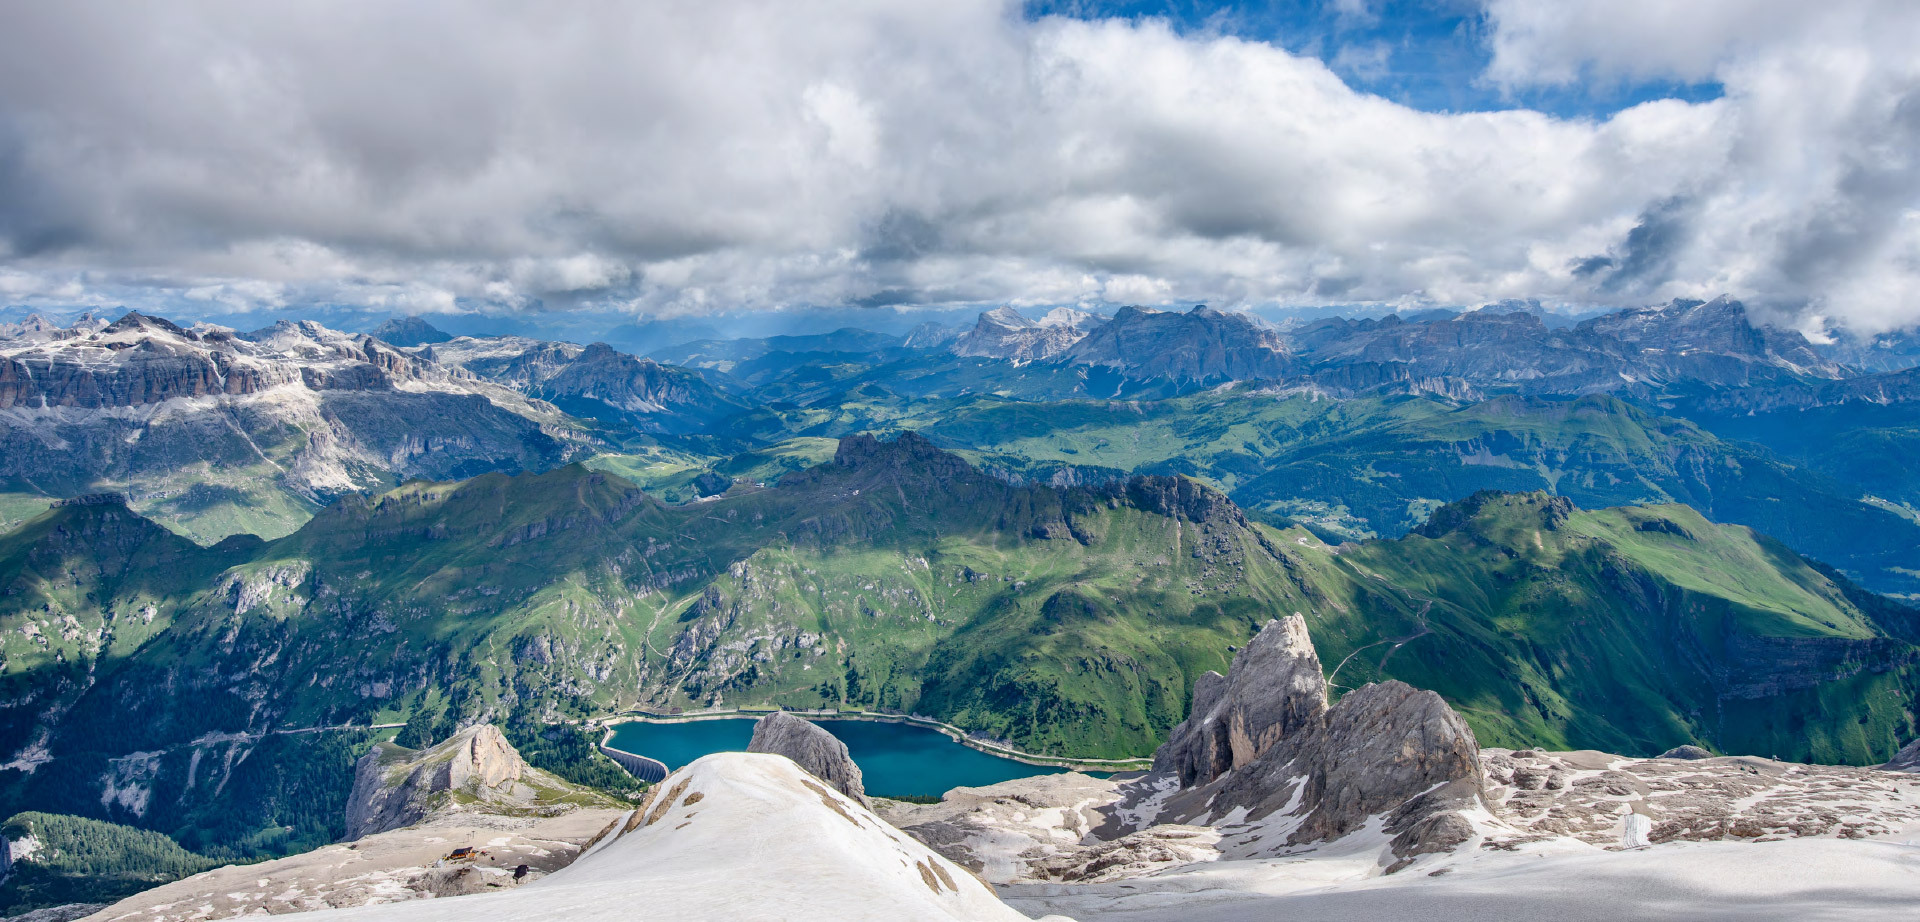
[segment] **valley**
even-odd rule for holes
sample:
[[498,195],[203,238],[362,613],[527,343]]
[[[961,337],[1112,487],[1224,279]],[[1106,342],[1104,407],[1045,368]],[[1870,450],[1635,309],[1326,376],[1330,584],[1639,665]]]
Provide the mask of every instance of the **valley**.
[[1378,922],[1846,922],[1913,915],[1920,902],[1920,27],[1917,0],[947,0],[485,3],[175,0],[165,3],[0,3],[0,922],[206,922],[302,915],[316,922]]
[[[1553,331],[1526,314],[1260,329],[1238,314],[993,315],[962,336],[860,334],[698,343],[643,359],[602,346],[440,335],[425,324],[387,330],[403,344],[291,324],[244,336],[145,317],[23,334],[10,354],[22,383],[0,423],[39,454],[16,457],[0,565],[0,811],[48,810],[165,834],[197,854],[251,859],[298,852],[336,838],[353,760],[384,737],[422,746],[479,723],[497,723],[540,769],[614,793],[639,791],[580,725],[630,710],[783,709],[919,715],[1022,751],[1069,760],[1140,760],[1181,723],[1202,676],[1224,669],[1270,617],[1298,613],[1309,626],[1333,696],[1392,680],[1439,693],[1483,746],[1656,754],[1679,745],[1813,763],[1869,765],[1890,759],[1920,728],[1920,616],[1910,606],[1920,533],[1903,480],[1847,438],[1899,439],[1903,402],[1835,397],[1801,409],[1791,393],[1893,393],[1791,341],[1722,335],[1745,316],[1718,303],[1676,306]],[[1651,364],[1623,349],[1651,325],[1741,357]],[[73,439],[125,439],[179,448],[73,466]],[[224,482],[246,487],[216,500],[128,488],[148,463],[207,497]],[[1532,342],[1534,370],[1504,377],[1484,363]],[[1771,388],[1785,405],[1739,416],[1725,401]],[[250,445],[251,460],[203,435],[213,425]],[[1622,364],[1605,389],[1586,371],[1600,355]],[[1833,434],[1815,443],[1789,436],[1811,424]],[[257,391],[247,375],[287,379]]]

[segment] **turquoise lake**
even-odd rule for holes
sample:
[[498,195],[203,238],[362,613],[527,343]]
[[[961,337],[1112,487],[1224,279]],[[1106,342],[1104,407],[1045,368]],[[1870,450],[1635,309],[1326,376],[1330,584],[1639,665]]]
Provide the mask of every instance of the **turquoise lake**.
[[[905,723],[823,719],[813,721],[845,742],[854,761],[861,768],[867,793],[877,796],[940,795],[954,787],[987,785],[1022,777],[1058,773],[1065,769],[1030,765],[968,748],[936,730]],[[657,759],[673,770],[710,753],[746,750],[756,721],[751,717],[671,723],[630,722],[617,725],[608,746]]]

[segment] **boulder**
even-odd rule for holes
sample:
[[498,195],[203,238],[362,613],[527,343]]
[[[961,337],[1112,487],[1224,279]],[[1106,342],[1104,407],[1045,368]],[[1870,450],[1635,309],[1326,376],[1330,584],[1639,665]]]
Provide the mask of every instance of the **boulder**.
[[1660,754],[1657,758],[1665,759],[1694,760],[1706,759],[1715,757],[1713,753],[1701,747],[1689,744],[1672,748]]
[[766,753],[784,756],[845,795],[865,805],[869,804],[865,794],[861,770],[852,759],[844,742],[825,730],[804,719],[782,711],[758,720],[747,751],[753,753]]

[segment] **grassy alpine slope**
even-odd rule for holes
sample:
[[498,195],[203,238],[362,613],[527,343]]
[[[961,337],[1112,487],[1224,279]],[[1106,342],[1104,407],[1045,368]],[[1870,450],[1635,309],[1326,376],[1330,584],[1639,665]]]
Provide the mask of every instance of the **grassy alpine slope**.
[[[1883,760],[1913,729],[1913,614],[1741,527],[1717,525],[1678,505],[1583,512],[1547,493],[1483,494],[1441,509],[1412,536],[1329,548],[1306,530],[1257,524],[1222,495],[1183,478],[1142,478],[1076,489],[1007,483],[916,437],[844,439],[831,461],[699,502],[666,506],[623,478],[575,464],[540,474],[406,485],[376,497],[344,497],[290,537],[201,550],[116,506],[56,507],[0,540],[0,627],[10,639],[37,623],[39,643],[8,649],[8,739],[9,753],[38,752],[37,771],[0,771],[0,808],[34,806],[166,830],[199,852],[268,853],[326,835],[345,790],[321,778],[372,744],[365,732],[275,733],[269,731],[408,720],[408,741],[431,742],[443,729],[485,718],[524,728],[637,704],[842,706],[919,712],[1041,751],[1095,758],[1146,754],[1183,715],[1196,676],[1219,668],[1267,617],[1303,611],[1337,686],[1393,677],[1438,690],[1462,709],[1487,744],[1592,747],[1644,754],[1696,740],[1726,751],[1852,762]],[[47,615],[51,602],[83,628],[60,630]]]
[[1320,560],[1315,571],[1338,570],[1347,587],[1390,586],[1421,604],[1419,616],[1397,624],[1375,616],[1376,607],[1356,598],[1352,618],[1336,608],[1317,613],[1316,642],[1340,656],[1330,661],[1335,684],[1348,687],[1394,677],[1442,693],[1467,717],[1485,745],[1576,747],[1648,755],[1680,742],[1698,741],[1720,751],[1822,762],[1874,763],[1914,733],[1914,612],[1858,588],[1748,528],[1713,524],[1683,505],[1581,511],[1563,498],[1537,493],[1484,493],[1442,509],[1417,532],[1399,540],[1366,542]]
[[[1588,508],[1634,504],[1685,503],[1716,520],[1755,527],[1883,592],[1920,593],[1913,548],[1920,547],[1920,516],[1861,498],[1867,487],[1845,478],[1861,472],[1838,463],[1798,467],[1755,445],[1718,437],[1698,425],[1603,396],[1568,399],[1501,397],[1465,405],[1427,396],[1331,400],[1302,394],[1262,395],[1241,389],[1213,391],[1161,402],[1093,401],[1041,404],[984,399],[904,423],[923,426],[944,446],[967,451],[989,464],[1033,477],[1075,467],[1097,477],[1128,473],[1176,473],[1202,478],[1247,507],[1337,539],[1400,535],[1421,524],[1435,507],[1484,489],[1552,491]],[[1865,451],[1851,458],[1885,457],[1885,452]],[[1881,494],[1904,500],[1905,495],[1889,488]]]

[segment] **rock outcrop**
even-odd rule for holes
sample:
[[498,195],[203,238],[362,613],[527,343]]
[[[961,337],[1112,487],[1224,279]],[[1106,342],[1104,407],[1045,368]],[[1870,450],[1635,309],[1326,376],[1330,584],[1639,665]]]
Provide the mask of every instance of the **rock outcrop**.
[[868,806],[861,771],[850,755],[845,743],[827,731],[806,720],[781,710],[757,721],[747,752],[782,755],[840,792]]
[[525,816],[552,816],[586,805],[610,806],[611,801],[527,765],[497,727],[478,724],[427,750],[415,751],[389,743],[378,744],[356,764],[355,781],[346,811],[347,841],[461,813],[482,813]]
[[1883,770],[1916,773],[1920,773],[1920,739],[1916,739],[1899,750],[1892,759],[1880,766]]
[[1230,679],[1212,671],[1197,679],[1189,718],[1173,730],[1167,742],[1155,754],[1154,772],[1172,773],[1183,788],[1205,785],[1232,770],[1246,766],[1277,741],[1320,723],[1328,708],[1322,666],[1308,636],[1304,619],[1296,615],[1270,623],[1235,657]]
[[1866,767],[1794,764],[1748,756],[1636,759],[1592,751],[1557,752],[1487,749],[1481,755],[1488,777],[1487,802],[1503,829],[1489,830],[1481,846],[1486,851],[1514,851],[1566,837],[1600,848],[1618,849],[1677,842],[1748,842],[1811,837],[1862,839],[1894,834],[1920,823],[1920,779]]
[[[1090,867],[1083,844],[1103,819],[1101,809],[1118,799],[1117,782],[1075,773],[1061,773],[1016,779],[985,787],[952,789],[933,805],[880,800],[875,809],[882,817],[948,858],[996,885],[1018,882],[1063,880],[1071,869]],[[1190,863],[1203,858],[1186,851],[1173,864]],[[1138,870],[1144,865],[1136,860],[1130,865]]]
[[[590,843],[614,833],[631,813],[610,804],[544,819],[467,812],[446,823],[431,822],[415,827],[384,832],[300,854],[258,863],[223,867],[142,892],[105,908],[95,922],[190,922],[361,907],[444,897],[507,892],[540,880],[574,862]],[[472,849],[456,857],[455,850]]]
[[1698,746],[1688,744],[1675,747],[1660,754],[1657,758],[1666,759],[1691,760],[1697,760],[1713,758],[1714,754],[1708,750]]
[[1302,617],[1298,615],[1269,623],[1237,657],[1226,676],[1210,674],[1197,683],[1192,716],[1174,731],[1149,775],[1127,786],[1098,833],[1109,840],[1153,824],[1177,823],[1212,826],[1222,831],[1221,853],[1231,857],[1270,855],[1352,834],[1378,817],[1389,835],[1393,870],[1423,854],[1451,850],[1475,836],[1474,827],[1460,812],[1484,801],[1485,779],[1472,729],[1438,695],[1393,681],[1365,686],[1326,706],[1327,688]]

